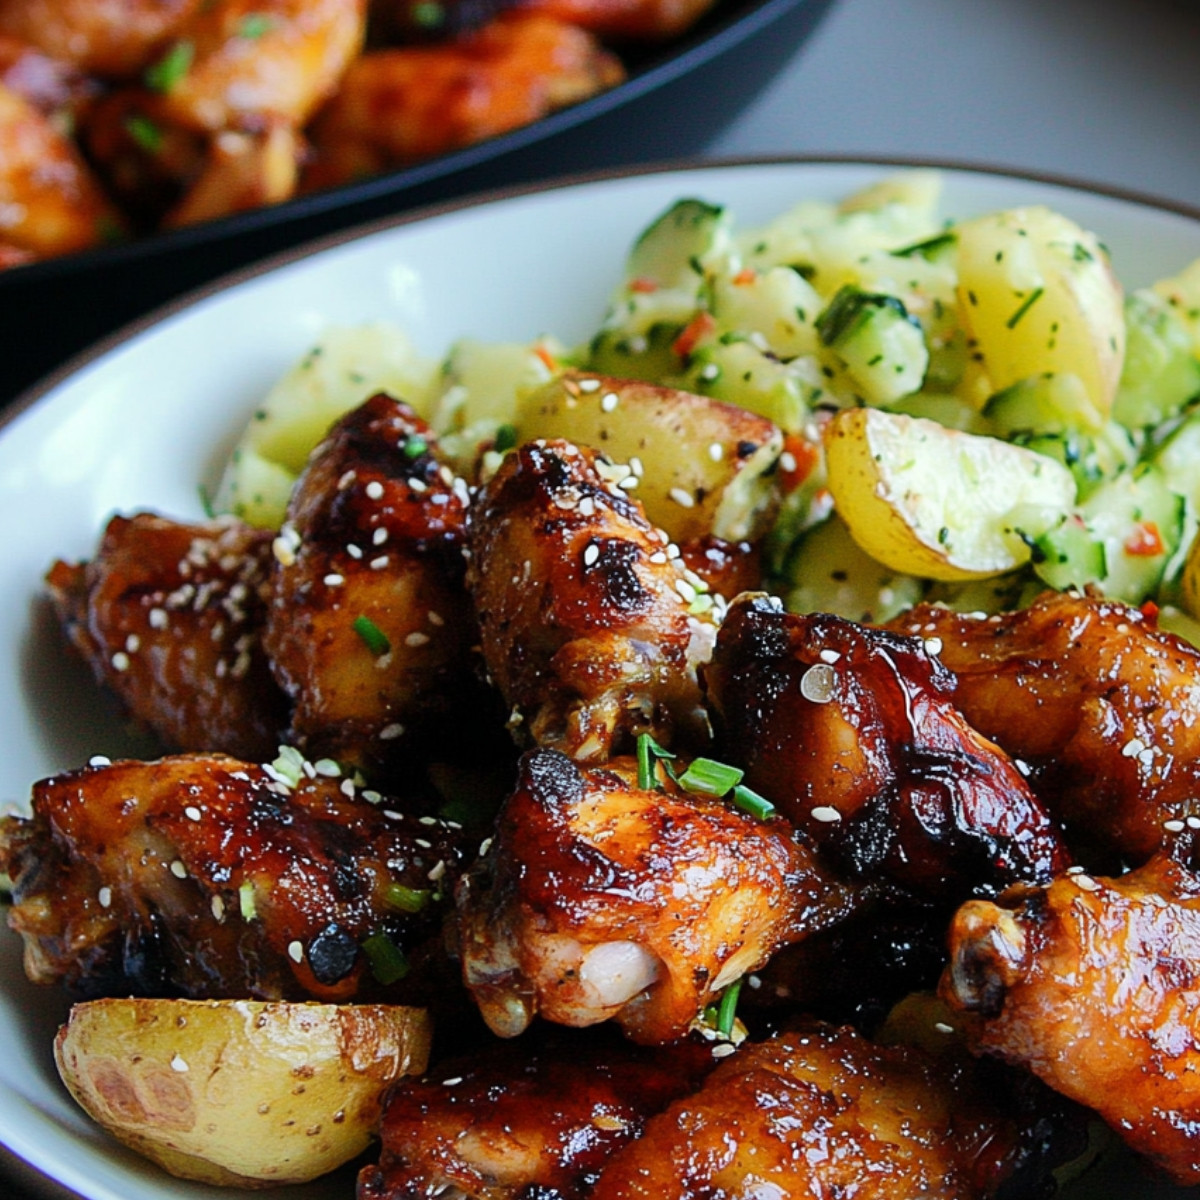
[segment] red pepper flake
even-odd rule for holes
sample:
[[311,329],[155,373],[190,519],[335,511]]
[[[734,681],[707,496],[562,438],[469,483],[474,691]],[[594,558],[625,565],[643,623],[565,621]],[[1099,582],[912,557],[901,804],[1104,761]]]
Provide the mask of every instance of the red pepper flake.
[[792,433],[785,436],[783,448],[780,458],[780,483],[785,493],[793,491],[805,482],[819,462],[819,452],[815,445],[800,434]]
[[650,294],[658,290],[659,284],[654,280],[647,277],[636,277],[629,281],[628,287],[631,292],[645,294]]
[[558,370],[558,364],[553,356],[545,346],[540,343],[534,346],[534,352],[549,371],[554,372]]
[[1148,520],[1137,524],[1131,534],[1126,540],[1123,547],[1126,554],[1135,557],[1152,557],[1164,553],[1164,544],[1156,523]]
[[756,270],[750,267],[745,267],[738,272],[732,279],[733,284],[743,286],[751,284],[755,282],[758,276]]
[[1157,626],[1160,609],[1158,604],[1152,600],[1147,600],[1140,606],[1140,611],[1149,625],[1153,626]]
[[715,332],[716,326],[715,319],[707,312],[698,312],[676,338],[672,345],[673,352],[681,358],[687,358],[700,342]]

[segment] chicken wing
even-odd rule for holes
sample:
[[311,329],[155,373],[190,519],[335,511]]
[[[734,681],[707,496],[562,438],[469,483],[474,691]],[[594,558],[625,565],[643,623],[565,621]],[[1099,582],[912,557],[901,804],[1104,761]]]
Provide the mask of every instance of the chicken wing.
[[335,96],[320,113],[310,131],[316,154],[306,177],[307,188],[337,185],[459,148],[519,127],[618,83],[624,75],[620,62],[587,31],[541,15],[509,12],[461,40],[438,45],[391,48],[365,53],[350,66]]
[[849,1029],[812,1024],[761,1043],[744,1046],[716,1068],[696,1095],[677,1101],[649,1120],[641,1137],[617,1152],[603,1169],[591,1200],[758,1198],[762,1200],[825,1200],[843,1196],[863,1200],[894,1200],[897,1196],[968,1200],[991,1196],[1020,1163],[1020,1123],[972,1084],[972,1076],[906,1047],[877,1047]]
[[71,644],[90,665],[98,680],[171,750],[218,751],[255,761],[273,758],[287,722],[287,701],[273,679],[261,645],[272,537],[228,518],[208,523],[184,523],[146,513],[110,519],[93,560],[83,565],[56,561],[47,576],[48,593]]
[[1082,858],[1104,853],[1106,867],[1146,861],[1160,846],[1170,845],[1181,858],[1195,857],[1200,818],[1200,652],[1173,634],[1156,628],[1152,617],[1120,602],[1077,594],[1046,593],[1024,610],[992,617],[965,615],[924,604],[896,621],[894,626],[940,643],[939,657],[958,679],[953,698],[971,724],[1029,767],[1031,785],[1065,827]]
[[455,1196],[477,1200],[523,1200],[533,1195],[562,1200],[584,1200],[603,1165],[613,1152],[639,1135],[647,1118],[695,1088],[715,1062],[708,1047],[694,1042],[650,1050],[595,1032],[567,1037],[562,1030],[530,1047],[528,1039],[495,1045],[468,1058],[444,1061],[423,1080],[405,1080],[392,1089],[383,1114],[381,1164],[364,1168],[359,1177],[358,1200],[411,1200],[415,1197]]
[[279,680],[294,702],[293,735],[311,757],[329,756],[374,772],[395,768],[418,751],[430,750],[439,733],[447,734],[456,715],[462,724],[452,731],[458,740],[493,713],[481,694],[469,650],[477,636],[464,581],[463,545],[467,487],[434,458],[432,433],[406,404],[380,393],[343,417],[314,452],[292,495],[288,521],[276,543],[277,564],[263,642]]
[[829,614],[786,614],[774,599],[747,595],[730,607],[704,678],[722,757],[746,769],[747,783],[777,805],[838,869],[860,878],[885,878],[921,896],[958,900],[975,887],[1000,887],[1015,880],[1044,881],[1068,864],[1059,831],[1008,757],[969,726],[952,702],[953,679],[921,640],[863,627]]
[[1200,1184],[1200,878],[1163,855],[1115,879],[1071,873],[1042,888],[1018,888],[994,901],[972,900],[959,909],[950,932],[951,961],[943,980],[943,996],[963,1013],[975,1048],[1026,1068],[1067,1096],[1095,1110],[1134,1149],[1182,1184]]
[[605,475],[606,460],[595,452],[560,441],[530,443],[509,455],[475,501],[468,518],[469,584],[479,618],[483,653],[488,672],[511,711],[514,730],[527,741],[561,749],[580,761],[602,761],[612,754],[631,751],[637,734],[647,731],[663,743],[707,741],[707,727],[695,668],[710,652],[714,630],[710,617],[691,615],[687,596],[696,597],[681,568],[668,554],[667,538],[646,521],[640,505]]
[[535,750],[523,757],[517,786],[498,818],[496,836],[457,891],[464,977],[490,1027],[501,1036],[517,1036],[538,1012],[555,1023],[581,1027],[611,1018],[636,1042],[657,1044],[681,1037],[708,1002],[729,984],[765,962],[777,948],[843,918],[858,902],[859,890],[835,882],[783,822],[760,821],[717,800],[639,787],[636,766],[629,760],[614,760],[605,767],[583,769],[556,750]]
[[60,982],[77,996],[138,995],[219,998],[421,1001],[446,988],[446,973],[438,967],[443,896],[448,895],[463,855],[460,833],[434,818],[405,817],[376,795],[374,804],[328,763],[306,766],[297,754],[271,768],[220,756],[192,756],[98,764],[42,781],[34,787],[31,818],[9,817],[0,822],[0,866],[14,881],[9,923],[24,938],[26,974],[37,983]]

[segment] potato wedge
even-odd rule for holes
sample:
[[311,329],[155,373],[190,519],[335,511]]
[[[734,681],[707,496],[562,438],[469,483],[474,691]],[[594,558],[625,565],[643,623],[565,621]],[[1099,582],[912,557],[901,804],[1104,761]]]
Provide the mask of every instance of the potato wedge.
[[178,1177],[224,1186],[261,1187],[311,1180],[355,1157],[367,1146],[378,1125],[381,1093],[395,1078],[424,1070],[429,1053],[430,1023],[424,1010],[398,1007],[243,1001],[105,999],[76,1004],[54,1042],[59,1072],[75,1100],[114,1137]]
[[616,463],[632,465],[637,481],[630,493],[642,502],[648,518],[681,544],[710,534],[730,541],[755,540],[766,531],[780,501],[773,473],[784,443],[781,431],[767,419],[729,404],[688,392],[585,372],[568,372],[523,399],[516,424],[520,441],[558,437],[599,450]]
[[840,412],[824,432],[829,487],[838,511],[858,545],[882,564],[907,574],[942,580],[962,580],[999,575],[1021,565],[1031,557],[1028,540],[1056,524],[1075,502],[1076,484],[1069,470],[1053,459],[998,440],[948,429],[935,422],[863,407]]
[[1121,372],[1125,340],[1123,293],[1097,237],[1060,214],[1041,206],[1000,211],[957,225],[959,317],[995,391],[1034,375],[1047,372],[1074,373],[1082,380],[1095,407],[1105,416],[1110,412]]

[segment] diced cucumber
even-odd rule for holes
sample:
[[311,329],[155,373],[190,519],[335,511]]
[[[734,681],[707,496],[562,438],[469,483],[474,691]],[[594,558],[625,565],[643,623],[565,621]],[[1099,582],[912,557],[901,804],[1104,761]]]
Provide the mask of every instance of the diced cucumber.
[[886,406],[920,389],[929,360],[921,324],[909,315],[902,301],[895,296],[866,292],[847,286],[840,289],[816,321],[822,344],[832,350],[868,404]]
[[681,384],[685,389],[738,405],[769,419],[786,432],[797,432],[801,430],[814,404],[822,397],[824,380],[819,368],[811,359],[802,358],[786,363],[765,354],[747,340],[728,340],[707,345],[695,353]]
[[641,281],[666,289],[685,288],[698,284],[703,274],[702,260],[726,249],[729,243],[731,219],[724,207],[691,198],[679,200],[653,222],[636,241],[627,260],[626,276],[631,281]]
[[[1167,566],[1179,548],[1184,528],[1185,500],[1169,488],[1164,473],[1153,464],[1141,464],[1098,487],[1077,511],[1094,541],[1103,547],[1103,572],[1095,578],[1107,595],[1136,604],[1156,594]],[[1073,548],[1074,562],[1086,562],[1082,546]],[[1076,578],[1073,582],[1092,582]]]
[[1154,451],[1151,460],[1163,473],[1169,487],[1174,491],[1188,498],[1196,508],[1200,508],[1200,409],[1186,416]]
[[1108,573],[1104,539],[1098,538],[1079,514],[1069,514],[1061,524],[1033,541],[1033,571],[1049,586],[1060,591],[1102,581]]
[[710,310],[721,331],[750,335],[761,341],[762,347],[783,358],[812,353],[817,350],[818,338],[814,323],[823,303],[819,295],[799,272],[789,267],[775,267],[761,273],[747,270],[731,275],[722,275],[712,282],[710,293]]
[[933,420],[946,427],[980,435],[992,434],[992,429],[977,409],[954,395],[922,391],[902,398],[891,406],[891,411],[925,419]]
[[785,565],[785,604],[790,611],[834,613],[852,620],[883,622],[909,608],[921,598],[926,586],[925,581],[893,571],[868,555],[855,543],[843,521],[835,514],[802,535],[792,548]]
[[1200,361],[1194,355],[1191,336],[1183,321],[1165,299],[1150,290],[1139,290],[1129,295],[1125,301],[1126,352],[1112,415],[1124,425],[1134,429],[1158,425],[1178,413],[1189,400],[1200,394]]
[[585,358],[585,366],[590,370],[617,377],[659,383],[665,382],[682,369],[682,360],[672,347],[682,328],[679,324],[660,323],[651,326],[645,333],[631,333],[616,329],[601,330],[592,340],[588,347]]

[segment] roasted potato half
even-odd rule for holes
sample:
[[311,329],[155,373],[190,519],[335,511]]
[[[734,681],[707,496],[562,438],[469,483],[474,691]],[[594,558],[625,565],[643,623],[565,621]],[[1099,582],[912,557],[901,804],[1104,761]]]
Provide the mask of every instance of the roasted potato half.
[[308,1181],[355,1157],[367,1146],[379,1123],[381,1094],[396,1077],[425,1070],[431,1029],[425,1010],[399,1007],[221,1000],[102,999],[75,1005],[55,1041],[57,1069],[76,1101],[114,1137],[177,1176],[216,1185],[254,1188]]
[[780,501],[774,473],[782,449],[783,435],[770,420],[735,406],[685,391],[591,373],[571,371],[525,397],[518,411],[517,430],[519,440],[563,439],[598,450],[615,463],[630,466],[636,479],[630,493],[642,502],[648,519],[681,544],[711,535],[732,542],[758,539],[769,526]]

